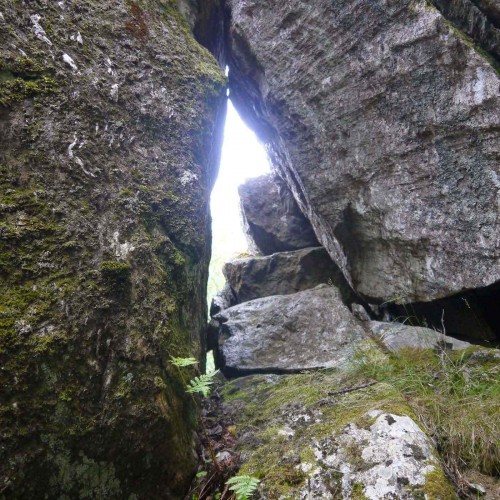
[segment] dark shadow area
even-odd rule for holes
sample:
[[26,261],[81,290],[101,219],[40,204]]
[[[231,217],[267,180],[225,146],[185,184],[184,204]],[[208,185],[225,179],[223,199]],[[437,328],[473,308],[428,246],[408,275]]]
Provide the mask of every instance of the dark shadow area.
[[393,321],[403,322],[413,326],[425,326],[442,332],[457,338],[483,343],[487,345],[500,345],[500,282],[486,287],[430,302],[421,302],[406,304],[387,303],[383,306]]

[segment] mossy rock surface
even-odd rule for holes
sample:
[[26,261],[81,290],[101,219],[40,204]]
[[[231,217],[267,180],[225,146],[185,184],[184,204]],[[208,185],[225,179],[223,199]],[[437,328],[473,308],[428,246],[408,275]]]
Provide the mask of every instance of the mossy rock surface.
[[[446,500],[455,498],[455,493],[444,474],[431,441],[416,423],[416,417],[399,392],[387,384],[370,381],[352,373],[329,371],[320,371],[294,375],[256,375],[230,381],[224,388],[224,408],[233,419],[239,438],[238,450],[241,454],[243,464],[240,473],[257,477],[262,480],[260,488],[262,497],[270,499],[329,498],[333,499],[348,498],[364,499],[385,498],[373,485],[384,483],[387,494],[400,495],[392,498],[429,498]],[[382,461],[386,452],[394,462]]]
[[56,2],[41,0],[30,2],[0,0],[0,387],[0,498],[168,498],[181,496],[194,468],[193,433],[195,418],[177,374],[167,364],[169,356],[200,355],[206,307],[205,288],[209,258],[209,192],[215,176],[221,116],[225,99],[225,79],[213,57],[194,40],[174,1],[165,0]]

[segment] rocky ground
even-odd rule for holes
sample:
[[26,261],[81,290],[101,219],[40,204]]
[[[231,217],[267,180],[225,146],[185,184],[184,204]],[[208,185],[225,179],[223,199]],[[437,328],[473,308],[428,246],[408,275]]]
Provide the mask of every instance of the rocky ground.
[[[204,498],[212,498],[223,478],[236,472],[261,479],[257,497],[265,499],[407,499],[500,498],[500,485],[496,478],[500,467],[498,412],[500,408],[500,350],[478,346],[426,327],[407,324],[408,318],[393,322],[354,294],[321,247],[281,252],[269,245],[275,228],[280,234],[278,246],[283,245],[283,231],[278,198],[273,198],[276,217],[252,215],[258,227],[265,225],[269,238],[261,244],[259,229],[252,245],[264,255],[235,260],[225,265],[226,287],[214,301],[207,345],[214,350],[215,362],[224,376],[204,411],[209,438],[218,455],[222,470],[219,474],[211,469],[195,490]],[[246,196],[243,211],[251,204],[251,197]],[[271,178],[252,183],[261,186]],[[205,459],[209,459],[205,439]]]

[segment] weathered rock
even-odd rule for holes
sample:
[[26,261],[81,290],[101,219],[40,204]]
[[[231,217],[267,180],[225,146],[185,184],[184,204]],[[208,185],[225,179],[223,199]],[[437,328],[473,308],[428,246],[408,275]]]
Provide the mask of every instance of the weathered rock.
[[281,252],[268,256],[237,259],[225,264],[223,270],[224,275],[236,298],[235,304],[273,295],[286,295],[312,288],[320,284],[330,283],[342,289],[345,296],[349,295],[349,287],[340,271],[323,247],[318,247],[286,252]]
[[193,449],[194,412],[175,370],[166,363],[170,355],[187,355],[187,345],[194,345],[193,355],[201,358],[201,335],[206,323],[206,285],[209,254],[208,195],[215,176],[221,131],[216,128],[223,114],[225,80],[213,57],[195,41],[174,2],[126,1],[18,2],[0,0],[0,496],[7,498],[181,498],[197,462]]
[[[301,490],[301,498],[308,498],[308,489],[317,492],[315,498],[335,498],[329,490],[330,474],[323,473],[325,468],[331,471],[339,471],[342,475],[342,482],[339,497],[347,499],[361,493],[365,499],[376,500],[387,498],[421,498],[421,492],[425,487],[428,475],[441,468],[436,456],[436,451],[431,440],[409,416],[401,416],[374,410],[365,415],[375,421],[370,425],[365,423],[365,428],[359,427],[354,423],[349,423],[334,440],[326,439],[315,443],[314,452],[321,467],[312,472],[310,483]],[[444,500],[445,490],[448,494],[452,491],[449,487],[442,492]]]
[[458,28],[469,37],[484,51],[484,55],[491,55],[493,62],[499,68],[500,60],[500,0],[431,0],[432,2],[454,26]]
[[361,321],[370,321],[371,318],[366,308],[362,305],[358,303],[354,303],[351,305],[351,309],[354,316]]
[[373,0],[310,1],[230,0],[231,20],[229,35],[231,45],[230,64],[231,99],[268,145],[274,167],[287,182],[318,236],[356,291],[377,302],[401,297],[402,302],[426,301],[494,283],[500,279],[499,181],[500,107],[499,78],[488,57],[427,2]]
[[334,286],[320,285],[314,289],[302,291],[291,295],[272,296],[253,300],[227,309],[214,318],[220,322],[218,345],[215,354],[217,366],[228,376],[252,373],[274,373],[297,372],[304,369],[327,368],[346,368],[352,360],[356,349],[364,342],[369,343],[363,329],[346,306],[342,303],[339,291]]
[[367,324],[373,334],[380,339],[387,348],[394,352],[406,347],[425,349],[440,348],[446,350],[455,350],[464,349],[471,346],[470,343],[447,336],[429,328],[409,326],[401,323],[389,323],[372,321]]
[[224,407],[233,420],[239,436],[237,451],[241,453],[242,463],[241,474],[257,475],[263,479],[259,491],[261,498],[320,499],[346,499],[362,498],[382,500],[388,498],[414,499],[427,498],[452,499],[457,497],[442,470],[433,443],[412,419],[413,412],[393,387],[383,384],[353,386],[350,377],[327,373],[301,375],[255,375],[229,381],[224,390]]
[[210,316],[213,317],[214,316],[223,310],[237,304],[238,302],[234,292],[231,287],[227,282],[221,291],[220,291],[213,297],[210,308]]
[[238,188],[241,202],[242,218],[244,229],[247,235],[249,246],[253,253],[267,255],[277,252],[284,252],[319,245],[311,225],[299,208],[291,192],[285,182],[277,176],[267,175],[249,180]]

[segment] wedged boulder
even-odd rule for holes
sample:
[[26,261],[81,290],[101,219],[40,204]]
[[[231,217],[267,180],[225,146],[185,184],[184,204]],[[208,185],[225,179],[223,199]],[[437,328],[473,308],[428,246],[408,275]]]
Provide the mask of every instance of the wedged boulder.
[[370,343],[361,326],[341,300],[340,292],[334,286],[320,285],[316,288],[289,295],[271,296],[246,302],[227,309],[214,318],[220,323],[215,354],[216,364],[228,376],[252,373],[277,373],[296,372],[307,369],[326,368],[346,368],[352,360],[356,349],[363,343]]
[[228,284],[234,293],[236,304],[259,298],[275,295],[286,295],[309,289],[321,284],[331,283],[341,288],[346,296],[349,294],[349,287],[338,267],[332,260],[327,251],[322,247],[316,247],[287,252],[280,252],[267,256],[236,259],[224,265],[223,272]]
[[238,431],[238,450],[242,460],[241,474],[255,475],[261,478],[259,493],[263,499],[285,498],[296,499],[348,499],[361,498],[373,500],[392,498],[416,499],[433,498],[444,500],[457,498],[442,469],[433,442],[419,427],[413,418],[413,413],[396,389],[384,383],[367,383],[336,373],[316,373],[291,375],[253,375],[230,381],[224,389],[224,407]]
[[[346,0],[327,2],[323,0],[274,2],[267,0],[228,0],[231,14],[229,34],[231,99],[267,145],[274,169],[285,179],[320,240],[357,292],[378,303],[402,297],[402,302],[428,301],[500,281],[499,175],[500,113],[499,76],[486,52],[426,1]],[[454,4],[489,4],[469,1]]]
[[215,59],[196,42],[177,6],[191,1],[168,2],[89,0],[26,2],[0,1],[0,497],[12,499],[45,498],[104,498],[108,499],[183,498],[196,468],[195,410],[175,368],[166,362],[170,355],[201,357],[206,319],[206,288],[210,250],[209,194],[217,169],[227,84]]
[[235,294],[230,285],[226,283],[223,288],[213,298],[211,302],[210,309],[210,316],[213,317],[214,316],[223,310],[239,303]]
[[243,226],[246,234],[250,249],[257,254],[269,255],[278,252],[284,252],[319,245],[313,229],[310,223],[299,208],[290,190],[284,181],[279,176],[265,175],[249,180],[239,187]]
[[375,336],[390,350],[395,352],[403,348],[407,348],[432,349],[437,348],[445,350],[456,350],[465,349],[472,345],[468,342],[459,340],[445,335],[429,328],[409,326],[401,323],[391,323],[371,321],[366,323],[371,332]]

